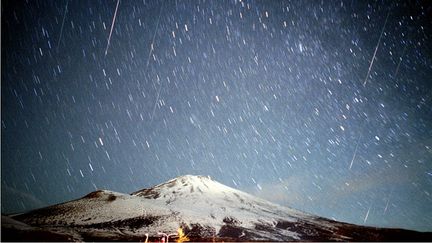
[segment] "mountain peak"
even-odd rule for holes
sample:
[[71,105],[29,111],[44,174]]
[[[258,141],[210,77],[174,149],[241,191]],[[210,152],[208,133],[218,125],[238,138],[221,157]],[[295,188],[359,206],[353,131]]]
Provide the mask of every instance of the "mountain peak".
[[187,181],[191,183],[195,183],[205,181],[213,181],[209,175],[206,176],[202,175],[183,175],[170,180],[171,181],[180,181],[184,182]]
[[143,189],[139,191],[132,193],[131,195],[141,196],[150,199],[156,199],[162,197],[166,198],[169,197],[169,198],[181,196],[188,196],[197,194],[202,194],[205,192],[211,192],[233,190],[233,189],[228,187],[213,180],[212,180],[210,176],[194,175],[182,175],[184,176],[177,177],[166,182],[155,186],[150,188]]

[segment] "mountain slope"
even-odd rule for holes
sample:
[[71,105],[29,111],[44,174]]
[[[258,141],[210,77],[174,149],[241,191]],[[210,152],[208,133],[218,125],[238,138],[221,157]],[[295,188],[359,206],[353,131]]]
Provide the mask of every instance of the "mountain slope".
[[171,234],[173,238],[178,228],[182,228],[192,240],[207,241],[215,240],[234,241],[260,241],[335,240],[339,241],[356,240],[366,241],[383,240],[417,240],[432,239],[431,233],[420,233],[412,231],[363,227],[334,221],[306,214],[296,210],[274,204],[238,190],[228,187],[203,176],[188,176],[177,177],[165,183],[129,194],[125,194],[103,190],[93,192],[79,199],[14,216],[13,218],[29,225],[64,234],[71,234],[74,239],[87,240],[135,240],[142,240],[148,236],[154,240],[160,239],[163,234]]
[[245,227],[253,227],[256,223],[268,224],[272,224],[278,219],[295,222],[299,218],[310,218],[310,216],[289,208],[283,207],[258,198],[243,192],[226,186],[203,176],[183,176],[149,189],[145,189],[131,194],[133,195],[151,199],[159,205],[163,205],[170,210],[178,212],[180,217],[190,222],[202,223],[212,225],[217,231],[230,220]]

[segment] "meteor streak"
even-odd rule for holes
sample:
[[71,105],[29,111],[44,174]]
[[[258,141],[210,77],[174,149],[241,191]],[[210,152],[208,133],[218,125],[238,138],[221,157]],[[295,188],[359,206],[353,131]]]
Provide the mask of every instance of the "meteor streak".
[[112,22],[110,31],[108,39],[106,48],[105,53],[105,57],[107,54],[110,43],[112,33],[116,18],[117,14],[118,7],[120,2],[120,0],[118,0],[117,3],[115,11]]

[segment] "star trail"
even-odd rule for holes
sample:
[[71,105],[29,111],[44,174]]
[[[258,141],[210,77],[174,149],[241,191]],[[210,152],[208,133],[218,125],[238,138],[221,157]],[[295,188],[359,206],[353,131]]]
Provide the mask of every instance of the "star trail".
[[98,188],[130,193],[184,174],[207,175],[220,182],[279,204],[345,222],[385,227],[397,227],[425,231],[432,231],[432,7],[421,1],[186,1],[69,0],[49,1],[2,1],[1,126],[2,214],[15,213],[78,198]]

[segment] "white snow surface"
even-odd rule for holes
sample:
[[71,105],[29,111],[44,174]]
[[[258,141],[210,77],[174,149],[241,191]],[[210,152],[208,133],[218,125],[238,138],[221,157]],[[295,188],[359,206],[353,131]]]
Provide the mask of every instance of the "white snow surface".
[[[51,225],[73,225],[80,226],[107,223],[135,218],[157,216],[157,220],[148,226],[133,230],[133,233],[139,234],[148,233],[152,235],[158,232],[175,232],[181,224],[198,224],[213,227],[217,233],[224,224],[224,218],[235,219],[239,226],[247,228],[253,227],[256,223],[274,226],[278,220],[295,222],[298,218],[309,221],[315,217],[293,209],[280,206],[224,185],[212,180],[208,177],[185,175],[148,189],[138,191],[130,195],[106,190],[95,191],[80,199],[29,212],[32,216],[25,222],[30,224]],[[293,231],[292,237],[298,238]]]
[[[299,217],[304,218],[309,216],[302,212],[272,203],[235,189],[224,185],[204,176],[196,176],[186,175],[171,180],[165,183],[156,186],[151,189],[153,193],[159,193],[158,197],[153,200],[156,204],[180,213],[180,217],[188,222],[206,224],[211,225],[218,230],[224,224],[222,220],[226,217],[230,217],[239,221],[241,226],[246,227],[251,227],[255,223],[261,223],[274,224],[277,218],[287,221],[294,221]],[[153,197],[146,195],[148,188],[134,193],[131,195],[142,197]]]

